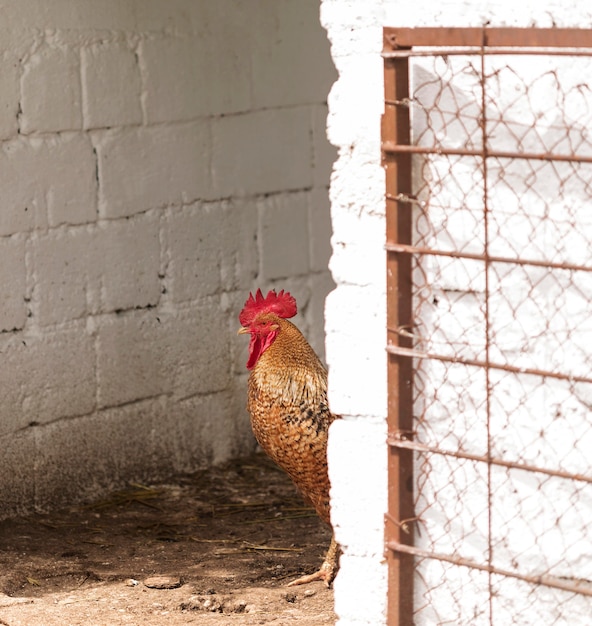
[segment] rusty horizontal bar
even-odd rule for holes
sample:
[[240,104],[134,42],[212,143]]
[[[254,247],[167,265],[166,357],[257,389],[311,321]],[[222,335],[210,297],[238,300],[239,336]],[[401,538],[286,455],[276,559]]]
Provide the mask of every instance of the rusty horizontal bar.
[[429,551],[390,540],[386,543],[386,547],[393,552],[403,553],[422,558],[434,559],[455,565],[475,569],[504,577],[512,578],[536,585],[542,585],[564,591],[588,596],[592,596],[592,585],[587,581],[579,581],[569,582],[562,578],[539,574],[522,574],[518,572],[501,568],[491,565],[485,565],[457,555],[451,555]]
[[427,48],[417,48],[382,51],[381,56],[386,59],[442,56],[475,56],[484,54],[488,56],[511,55],[553,56],[586,57],[592,56],[592,48],[569,48],[555,49],[550,52],[549,48],[499,47],[494,48],[490,47],[483,48],[479,47],[463,47],[459,48],[447,47],[431,47]]
[[447,156],[468,156],[482,158],[517,159],[524,160],[532,160],[583,163],[592,163],[592,156],[586,156],[555,154],[548,152],[541,153],[529,152],[522,152],[474,149],[458,149],[438,147],[428,147],[415,145],[399,144],[387,140],[382,142],[382,147],[383,153],[387,155],[406,154],[417,154]]
[[[452,356],[433,353],[424,352],[409,348],[387,344],[386,349],[387,353],[409,358],[434,360],[497,370],[526,375],[532,375],[544,378],[552,378],[577,383],[592,383],[592,378],[533,368],[520,367],[507,364],[501,364],[474,359],[467,359],[456,356]],[[397,333],[396,329],[389,328],[388,331]]]
[[571,271],[592,272],[592,266],[579,265],[570,263],[561,263],[541,260],[506,257],[465,252],[440,250],[428,247],[410,245],[387,242],[384,249],[389,252],[408,254],[428,255],[480,261],[482,262],[511,264],[525,266],[530,266]]
[[489,457],[485,455],[478,455],[460,451],[448,450],[433,446],[429,446],[404,438],[404,435],[390,434],[387,438],[388,445],[392,447],[425,453],[436,454],[503,467],[536,473],[540,473],[549,476],[592,484],[592,476],[588,476],[580,473],[572,473],[565,471],[546,468],[526,463],[511,461],[494,457]]
[[383,30],[385,52],[393,49],[417,46],[422,47],[486,47],[487,51],[491,48],[592,48],[592,30],[583,28],[544,28],[486,27],[461,28],[455,27],[418,27],[406,28],[388,27]]

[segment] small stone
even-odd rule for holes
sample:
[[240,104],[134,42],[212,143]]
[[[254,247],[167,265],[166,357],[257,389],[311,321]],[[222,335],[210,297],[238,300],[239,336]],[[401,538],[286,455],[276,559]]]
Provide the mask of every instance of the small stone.
[[139,581],[135,579],[131,578],[130,578],[125,581],[126,586],[130,587],[134,587],[138,585],[139,583]]
[[247,606],[248,606],[246,601],[241,599],[236,601],[232,604],[231,611],[234,613],[242,613],[246,612],[246,610]]
[[144,580],[144,585],[149,588],[158,589],[174,589],[179,587],[183,584],[181,578],[172,576],[163,576],[159,575],[150,577]]
[[306,597],[311,597],[315,595],[316,595],[316,591],[312,589],[308,589],[303,592],[303,596]]

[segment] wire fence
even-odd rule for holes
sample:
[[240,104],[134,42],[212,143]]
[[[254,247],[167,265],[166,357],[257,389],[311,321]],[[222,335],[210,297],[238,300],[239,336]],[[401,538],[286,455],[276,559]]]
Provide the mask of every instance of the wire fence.
[[[489,42],[490,31],[482,30],[478,44],[468,48],[462,34],[434,47],[402,46],[401,35],[413,38],[417,31],[386,31],[385,62],[386,95],[383,146],[387,177],[387,213],[392,224],[387,243],[391,281],[389,296],[411,300],[408,305],[391,302],[397,312],[389,317],[389,353],[394,400],[390,403],[391,501],[387,538],[392,568],[413,564],[412,602],[404,604],[411,585],[391,576],[390,624],[556,626],[592,623],[592,468],[592,112],[592,49],[573,49],[569,32],[556,49],[535,44],[518,30],[511,49]],[[412,464],[413,488],[407,496],[401,481],[403,464]],[[400,388],[403,379],[411,386],[407,401]],[[412,422],[401,416],[411,411]]]

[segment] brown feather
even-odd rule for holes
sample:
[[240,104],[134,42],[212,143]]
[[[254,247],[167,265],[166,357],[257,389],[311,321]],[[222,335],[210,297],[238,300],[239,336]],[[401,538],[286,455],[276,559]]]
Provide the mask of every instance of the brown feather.
[[311,502],[319,515],[325,522],[330,523],[329,482],[327,466],[327,444],[329,427],[335,418],[329,410],[327,399],[327,372],[302,334],[293,323],[272,314],[268,315],[280,327],[275,340],[261,356],[252,370],[249,378],[248,405],[252,426],[256,439],[269,456],[288,474],[305,497]]

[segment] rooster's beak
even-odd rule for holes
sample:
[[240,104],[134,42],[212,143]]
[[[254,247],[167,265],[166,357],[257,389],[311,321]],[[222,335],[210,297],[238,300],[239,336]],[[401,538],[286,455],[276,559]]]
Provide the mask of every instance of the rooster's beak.
[[247,334],[250,332],[248,328],[244,327],[240,327],[237,333],[238,335],[243,334]]

